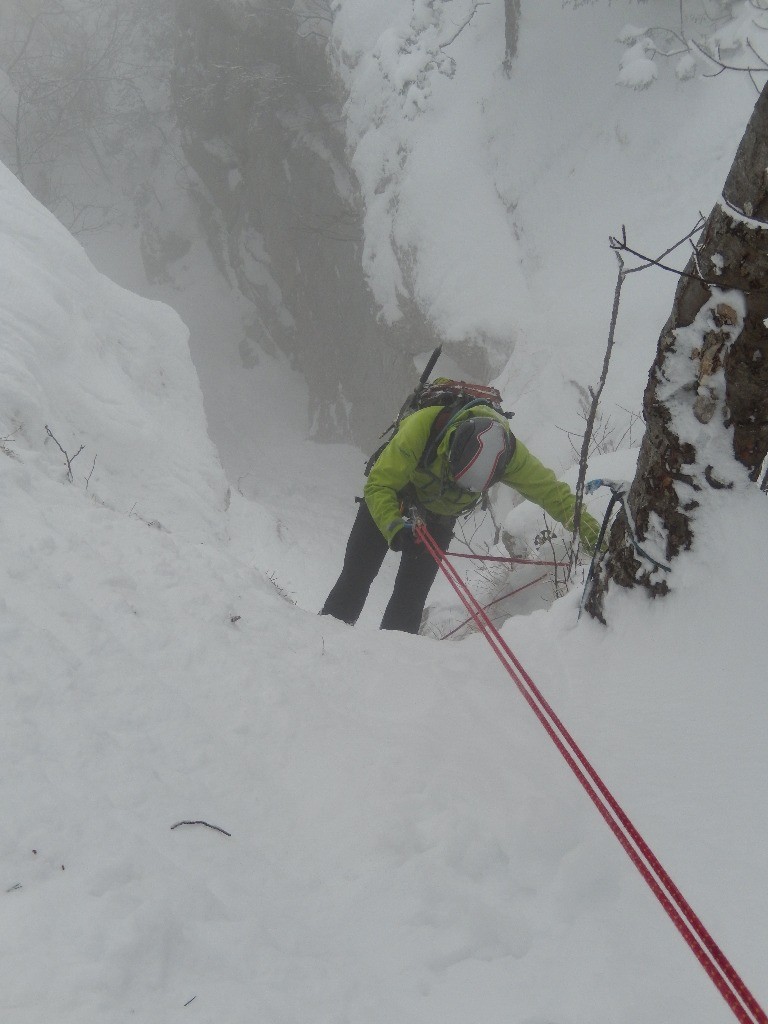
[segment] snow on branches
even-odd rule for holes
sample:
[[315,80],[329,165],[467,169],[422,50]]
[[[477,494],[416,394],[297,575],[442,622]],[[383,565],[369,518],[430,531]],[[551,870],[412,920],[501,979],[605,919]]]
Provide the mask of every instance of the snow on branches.
[[708,77],[726,70],[737,70],[750,74],[758,90],[768,71],[768,0],[720,0],[714,15],[702,0],[678,0],[676,24],[643,26],[625,25],[616,40],[626,48],[620,58],[617,84],[638,90],[647,88],[658,79],[662,61],[674,61],[674,73],[681,82],[698,76]]

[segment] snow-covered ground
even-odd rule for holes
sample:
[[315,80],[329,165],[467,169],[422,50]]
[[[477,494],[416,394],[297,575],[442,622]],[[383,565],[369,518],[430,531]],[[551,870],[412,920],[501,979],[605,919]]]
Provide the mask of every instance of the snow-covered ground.
[[[4,707],[2,718],[2,1019],[18,1024],[185,1020],[418,1022],[727,1021],[729,1013],[479,637],[453,644],[346,627],[313,614],[339,563],[345,498],[355,488],[346,450],[322,459],[315,477],[300,451],[301,483],[274,475],[281,501],[246,501],[228,487],[205,432],[199,388],[185,351],[185,330],[168,309],[124,293],[93,271],[76,243],[5,173],[0,184],[3,289],[2,616]],[[506,625],[505,636],[558,709],[745,977],[765,997],[765,844],[768,827],[762,581],[755,567],[766,563],[763,497],[754,491],[735,502],[724,493],[722,505],[700,528],[701,556],[680,566],[674,594],[663,604],[617,594],[608,630],[576,616],[578,594]],[[72,458],[73,481],[46,425]],[[289,436],[281,455],[295,464]]]
[[[76,242],[0,168],[0,449],[3,701],[0,723],[0,1019],[11,1024],[219,1024],[511,1024],[697,1024],[734,1019],[480,636],[456,643],[377,632],[377,619],[393,569],[389,565],[356,629],[315,615],[339,567],[360,484],[360,452],[308,443],[303,386],[280,358],[263,354],[247,376],[235,359],[201,366],[209,422],[181,320],[168,307],[125,292],[95,271]],[[720,491],[697,523],[697,550],[676,565],[672,595],[652,604],[639,594],[611,594],[608,629],[578,615],[579,592],[506,621],[503,634],[763,1005],[768,1004],[768,895],[765,878],[768,819],[763,565],[768,561],[764,494]],[[550,328],[572,326],[565,361],[598,360],[614,270],[608,252],[590,293],[581,264],[573,286],[565,265],[597,257],[596,242],[574,250],[578,225],[565,218],[565,246],[542,254],[516,351],[533,357]],[[503,380],[518,404],[515,426],[534,449],[566,461],[567,444],[545,422],[549,409],[568,405],[567,375],[536,363],[552,388],[540,407],[516,386],[514,357]],[[626,342],[642,338],[642,353],[620,356],[621,392],[636,402],[673,286],[663,295],[630,300]],[[630,215],[666,226],[675,164],[655,152],[659,191],[626,200]],[[723,177],[740,132],[734,128],[696,196],[696,207]],[[631,472],[631,451],[594,461],[593,475]],[[558,267],[565,303],[543,303],[547,267]],[[581,187],[603,166],[585,137]],[[545,204],[544,170],[520,203]],[[676,209],[673,234],[688,227],[688,212]],[[479,297],[467,294],[456,308],[465,316]],[[447,616],[447,590],[436,588],[435,602]],[[510,519],[522,529],[531,510],[518,509]],[[437,264],[426,259],[426,288]]]

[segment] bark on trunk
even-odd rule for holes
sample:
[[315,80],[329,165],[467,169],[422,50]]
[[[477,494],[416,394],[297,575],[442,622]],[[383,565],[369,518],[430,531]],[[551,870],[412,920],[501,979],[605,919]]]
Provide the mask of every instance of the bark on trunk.
[[[680,278],[669,320],[662,331],[644,397],[646,430],[627,501],[637,540],[649,553],[668,563],[694,544],[696,511],[714,489],[733,489],[739,481],[757,481],[768,450],[768,153],[768,85],[759,98],[725,184],[722,197],[709,216],[697,251]],[[643,585],[653,597],[669,592],[668,575],[643,558],[635,548],[627,515],[622,511],[611,529],[608,554],[602,560],[585,605],[592,615],[604,621],[604,598],[611,580],[625,587]]]

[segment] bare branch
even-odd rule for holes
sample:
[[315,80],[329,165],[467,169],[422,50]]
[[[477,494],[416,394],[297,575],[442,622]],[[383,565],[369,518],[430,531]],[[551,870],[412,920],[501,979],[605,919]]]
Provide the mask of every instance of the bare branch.
[[87,477],[85,482],[86,490],[88,490],[90,482],[92,476],[94,471],[97,458],[97,455],[95,455],[93,461],[91,469]]
[[[643,266],[626,269],[625,274],[635,273],[653,266],[681,277],[696,280],[707,286],[721,288],[731,287],[724,279],[710,280],[698,274],[693,274],[667,265],[661,262],[662,258],[692,236],[698,229],[698,225],[682,240],[658,258],[649,257],[630,247],[627,242],[625,229],[622,229],[622,239],[612,237],[608,240],[613,251],[626,253],[643,261]],[[755,289],[753,291],[763,291],[766,289]]]
[[[614,345],[616,327],[620,305],[622,287],[627,274],[623,260],[611,239],[611,247],[615,250],[618,263],[618,270],[608,337],[601,375],[597,389],[591,392],[592,398],[581,448],[572,531],[573,535],[573,545],[571,557],[571,571],[575,568],[579,547],[579,534],[584,497],[584,492],[588,462],[589,448],[600,398],[606,382],[612,350]],[[625,228],[622,227],[623,238],[626,238]]]
[[67,477],[70,482],[73,482],[73,478],[72,463],[84,449],[86,445],[81,445],[79,449],[71,457],[68,453],[62,446],[58,440],[53,434],[48,425],[45,425],[45,429],[48,435],[55,443],[65,458],[67,466]]
[[219,832],[226,836],[231,837],[231,833],[217,826],[202,820],[182,820],[171,826],[171,831],[181,826],[196,825],[200,825]]
[[748,74],[755,87],[759,93],[760,87],[753,76],[756,74],[766,74],[768,71],[768,63],[755,49],[748,39],[747,45],[761,63],[762,67],[739,66],[727,64],[721,60],[719,56],[714,56],[698,43],[694,39],[693,44],[700,53],[703,56],[717,66],[719,70],[703,77],[717,77],[725,71],[734,71]]
[[469,14],[461,24],[455,33],[446,41],[439,44],[439,49],[442,50],[453,44],[462,32],[469,26],[478,10],[481,6],[489,6],[488,0],[481,0],[481,2],[474,3]]

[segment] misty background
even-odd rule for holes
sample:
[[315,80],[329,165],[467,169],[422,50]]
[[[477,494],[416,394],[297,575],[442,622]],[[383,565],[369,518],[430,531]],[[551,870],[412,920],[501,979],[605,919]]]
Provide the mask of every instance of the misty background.
[[[446,354],[439,371],[496,381],[558,471],[569,466],[605,341],[615,268],[607,240],[637,208],[643,218],[628,225],[637,248],[654,255],[684,236],[718,190],[756,92],[747,75],[716,78],[702,50],[744,58],[761,38],[760,4],[679,2],[506,4],[298,0],[158,0],[8,0],[0,24],[0,156],[28,189],[74,233],[100,268],[126,287],[174,306],[190,328],[192,352],[205,395],[211,433],[232,478],[249,473],[256,416],[247,382],[277,361],[300,375],[308,391],[304,407],[267,411],[301,419],[305,435],[320,442],[351,441],[370,451],[415,378],[414,362],[444,341]],[[638,434],[638,380],[651,360],[656,337],[647,323],[662,324],[675,280],[639,275],[625,303],[603,427],[609,447]],[[592,337],[587,358],[569,342],[584,333]]]

